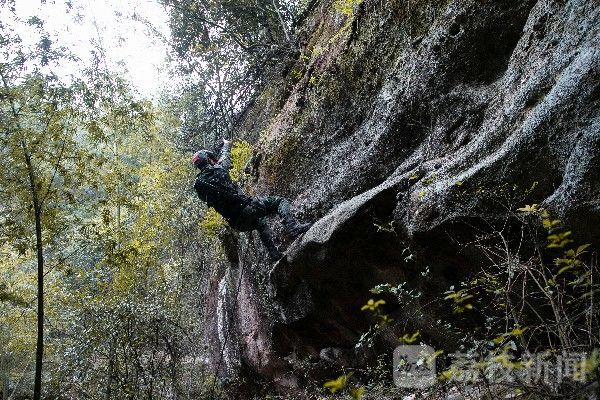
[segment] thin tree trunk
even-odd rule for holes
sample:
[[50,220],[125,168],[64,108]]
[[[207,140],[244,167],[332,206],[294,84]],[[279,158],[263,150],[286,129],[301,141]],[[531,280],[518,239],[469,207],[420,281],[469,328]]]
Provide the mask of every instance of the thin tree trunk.
[[42,241],[41,216],[41,211],[39,208],[35,215],[36,235],[36,242],[38,269],[38,280],[37,325],[36,363],[34,394],[34,400],[39,400],[41,397],[41,386],[42,368],[44,345],[44,263]]
[[28,171],[31,195],[34,211],[36,242],[37,264],[37,323],[36,365],[35,372],[34,393],[33,400],[40,400],[41,396],[42,376],[43,349],[44,343],[44,330],[44,264],[42,234],[41,213],[41,206],[39,201],[34,170],[31,161],[31,155],[28,150],[25,141],[21,142]]
[[113,380],[114,368],[116,353],[116,345],[114,339],[111,339],[109,346],[110,346],[109,350],[109,354],[107,378],[107,384],[105,396],[105,400],[110,400],[112,397],[112,384]]
[[[40,400],[41,396],[41,384],[43,352],[44,299],[44,266],[41,215],[42,211],[42,205],[38,196],[38,189],[36,183],[35,172],[31,160],[31,155],[23,138],[21,144],[29,178],[31,196],[34,210],[36,241],[37,267],[37,281],[38,285],[37,302],[37,332],[36,355],[36,365],[33,400]],[[18,120],[18,115],[14,102],[11,97],[10,103],[13,116]],[[5,89],[9,89],[7,81],[2,69],[0,69],[0,76]],[[20,128],[18,121],[16,125]],[[51,122],[49,118],[48,124]],[[51,189],[49,185],[48,191]]]
[[290,37],[287,29],[286,24],[280,11],[279,6],[276,0],[272,0],[273,6],[277,15],[283,31],[285,37],[286,43],[290,43]]
[[4,355],[0,355],[0,388],[2,391],[2,400],[8,400],[9,392],[9,374],[10,372],[8,358],[10,356]]

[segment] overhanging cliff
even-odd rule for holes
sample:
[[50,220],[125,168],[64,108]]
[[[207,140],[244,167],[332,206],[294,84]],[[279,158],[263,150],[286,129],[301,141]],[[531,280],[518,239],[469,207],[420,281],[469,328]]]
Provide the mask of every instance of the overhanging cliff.
[[[579,240],[597,245],[600,231],[600,88],[600,8],[594,1],[376,1],[355,2],[351,12],[340,12],[339,2],[316,2],[297,35],[303,52],[294,65],[285,67],[245,113],[239,135],[256,143],[253,193],[290,196],[303,219],[317,221],[311,230],[291,245],[286,259],[273,268],[262,260],[263,250],[243,235],[228,244],[230,264],[214,277],[207,321],[214,328],[210,340],[213,362],[220,375],[258,378],[291,392],[302,382],[296,365],[306,359],[317,376],[330,367],[367,363],[373,355],[354,346],[373,321],[359,309],[370,296],[369,289],[378,284],[405,282],[425,293],[420,314],[398,307],[390,309],[390,315],[422,333],[433,344],[451,349],[457,345],[457,335],[435,324],[444,310],[424,305],[481,264],[481,254],[459,251],[474,229],[512,207],[541,202],[570,226],[576,226]],[[393,325],[379,336],[378,348],[393,347],[401,327]],[[510,193],[524,203],[498,202],[499,193]],[[430,267],[432,276],[424,280],[422,273]]]

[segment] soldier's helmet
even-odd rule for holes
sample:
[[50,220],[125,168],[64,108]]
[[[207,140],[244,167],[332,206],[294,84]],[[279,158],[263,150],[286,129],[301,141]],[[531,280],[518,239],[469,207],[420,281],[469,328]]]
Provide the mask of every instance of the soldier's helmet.
[[192,158],[193,165],[197,168],[201,168],[207,165],[211,165],[217,163],[217,158],[214,153],[208,150],[203,149],[195,153]]

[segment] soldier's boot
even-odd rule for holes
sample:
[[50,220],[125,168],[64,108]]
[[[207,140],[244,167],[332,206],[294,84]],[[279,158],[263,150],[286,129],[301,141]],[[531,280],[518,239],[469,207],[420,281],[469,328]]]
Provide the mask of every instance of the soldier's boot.
[[277,212],[282,219],[285,226],[287,232],[290,237],[294,238],[303,233],[307,231],[312,225],[311,223],[300,223],[293,215],[291,211],[291,207],[289,201],[284,198],[280,198],[279,203],[277,208]]
[[259,236],[269,255],[269,259],[274,262],[282,258],[283,254],[279,251],[273,240],[272,231],[263,217],[259,222],[257,229]]
[[309,230],[312,225],[312,223],[302,223],[296,222],[292,227],[287,229],[287,231],[290,237],[294,238],[305,232]]

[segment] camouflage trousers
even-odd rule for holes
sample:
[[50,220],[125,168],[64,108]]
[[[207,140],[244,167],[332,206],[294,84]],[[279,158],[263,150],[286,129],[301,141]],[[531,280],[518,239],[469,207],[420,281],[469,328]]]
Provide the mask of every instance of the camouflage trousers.
[[262,197],[253,198],[252,202],[244,208],[242,212],[232,227],[237,230],[242,232],[256,230],[258,231],[261,240],[267,249],[271,258],[278,258],[280,254],[273,240],[273,235],[272,231],[267,223],[266,217],[272,215],[279,215],[282,219],[283,223],[288,230],[297,223],[291,211],[290,201],[285,198],[277,196]]

